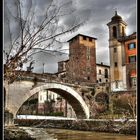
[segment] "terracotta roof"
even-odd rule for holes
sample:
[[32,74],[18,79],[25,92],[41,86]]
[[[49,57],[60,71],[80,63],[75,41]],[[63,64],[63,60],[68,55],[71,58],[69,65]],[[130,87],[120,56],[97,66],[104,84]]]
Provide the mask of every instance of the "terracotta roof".
[[69,60],[68,58],[67,60],[63,60],[58,62],[59,63],[64,62],[68,62]]
[[120,42],[129,40],[136,39],[136,32],[133,32],[133,33],[127,36],[121,37],[117,40],[120,41]]
[[96,65],[106,67],[111,67],[108,65],[96,63]]
[[77,34],[77,35],[73,37],[66,42],[68,42],[77,37],[78,36],[83,36],[94,39],[95,40],[97,40],[97,38],[85,35],[81,34]]

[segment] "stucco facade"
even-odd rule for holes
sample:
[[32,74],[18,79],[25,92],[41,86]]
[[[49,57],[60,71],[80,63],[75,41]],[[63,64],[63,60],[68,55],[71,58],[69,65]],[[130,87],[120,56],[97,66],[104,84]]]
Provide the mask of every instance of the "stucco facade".
[[124,51],[122,43],[118,41],[118,39],[125,36],[126,35],[125,30],[127,25],[117,13],[117,11],[116,11],[114,16],[111,19],[111,23],[110,21],[107,25],[109,29],[109,43],[110,59],[110,65],[111,85],[111,90],[113,91],[117,91],[126,90],[126,81],[127,80],[123,79],[126,74],[125,72],[124,74],[123,62],[124,64]]
[[97,79],[97,83],[106,83],[110,82],[110,66],[106,65],[102,63],[100,64],[96,64],[96,69]]

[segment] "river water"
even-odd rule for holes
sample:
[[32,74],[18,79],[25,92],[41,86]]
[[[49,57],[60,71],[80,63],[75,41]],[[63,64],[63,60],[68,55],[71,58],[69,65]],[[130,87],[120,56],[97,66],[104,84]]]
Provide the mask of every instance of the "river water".
[[136,140],[136,136],[132,135],[125,135],[119,134],[105,133],[98,132],[84,131],[68,130],[62,129],[58,129],[42,128],[35,128],[25,127],[21,127],[24,129],[34,137],[38,140]]

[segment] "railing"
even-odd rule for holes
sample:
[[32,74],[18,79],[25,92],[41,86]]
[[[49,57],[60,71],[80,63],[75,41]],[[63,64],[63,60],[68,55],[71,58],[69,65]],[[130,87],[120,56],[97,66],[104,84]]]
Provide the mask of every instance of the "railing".
[[31,115],[18,115],[17,114],[16,119],[41,119],[45,120],[43,119],[50,120],[76,120],[76,118],[73,118],[61,117],[47,116]]
[[62,85],[66,85],[72,87],[79,88],[77,87],[82,87],[93,88],[93,86],[89,87],[91,86],[85,86],[76,84],[68,83],[61,81],[60,80],[56,78],[55,80],[53,79],[48,78],[46,77],[47,78],[42,77],[38,77],[30,75],[31,76],[26,76],[24,75],[22,76],[18,78],[17,77],[17,81],[25,80],[30,81],[34,81],[36,77],[36,82],[41,82],[48,83],[46,82],[52,83],[61,84]]

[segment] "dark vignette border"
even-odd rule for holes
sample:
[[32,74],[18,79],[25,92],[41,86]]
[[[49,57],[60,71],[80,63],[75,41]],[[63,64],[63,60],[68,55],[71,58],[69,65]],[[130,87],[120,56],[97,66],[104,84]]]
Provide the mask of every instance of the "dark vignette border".
[[0,10],[1,10],[0,13],[0,22],[1,22],[0,26],[1,24],[0,29],[0,33],[1,31],[0,38],[0,54],[1,52],[0,57],[0,65],[1,63],[0,71],[1,75],[0,80],[0,92],[1,96],[0,101],[1,99],[0,104],[0,111],[1,115],[0,113],[1,117],[0,116],[1,121],[0,119],[1,125],[1,131],[2,135],[1,133],[1,139],[3,139],[3,0],[0,1],[0,7],[1,5]]
[[138,37],[137,42],[138,43],[137,47],[138,45],[137,50],[137,139],[138,139],[140,134],[139,133],[139,128],[140,126],[138,125],[140,121],[139,119],[139,115],[140,111],[139,112],[140,106],[139,108],[140,102],[139,104],[140,100],[140,94],[139,96],[140,88],[140,59],[139,61],[140,57],[139,54],[140,56],[140,51],[139,53],[140,50],[139,45],[140,35],[139,26],[138,26],[140,23],[139,22],[138,5],[139,5],[138,0],[137,1],[137,39]]

